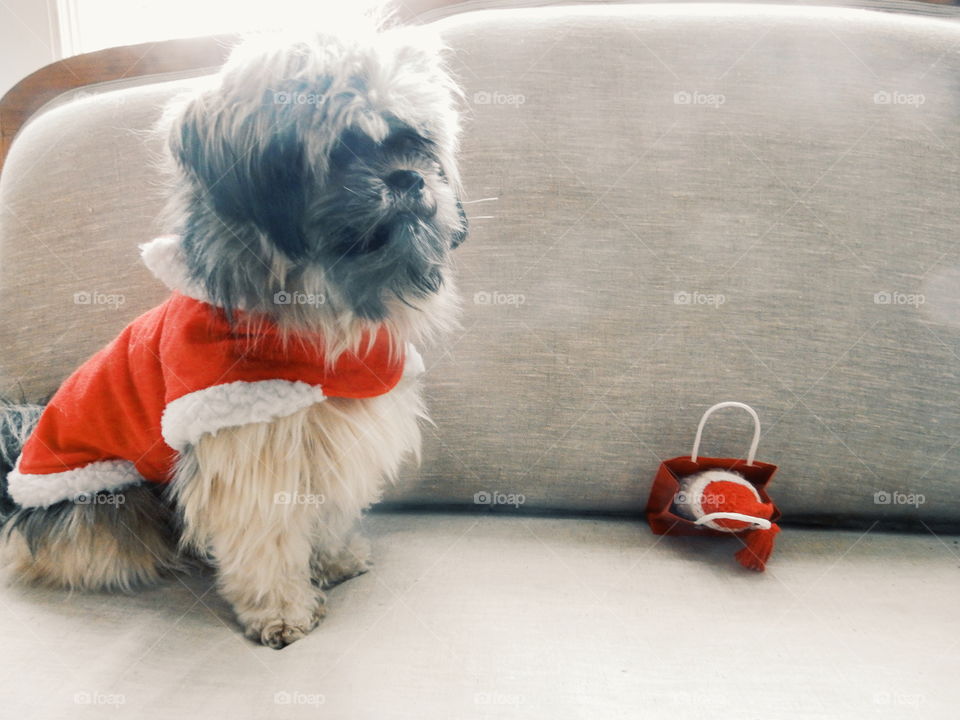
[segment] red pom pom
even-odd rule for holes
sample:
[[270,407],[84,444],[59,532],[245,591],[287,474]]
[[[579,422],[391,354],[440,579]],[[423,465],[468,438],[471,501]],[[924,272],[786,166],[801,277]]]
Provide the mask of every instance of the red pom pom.
[[779,526],[773,523],[769,529],[757,529],[746,533],[744,541],[746,546],[735,554],[736,560],[745,567],[758,572],[764,570],[774,548],[775,538],[780,531]]

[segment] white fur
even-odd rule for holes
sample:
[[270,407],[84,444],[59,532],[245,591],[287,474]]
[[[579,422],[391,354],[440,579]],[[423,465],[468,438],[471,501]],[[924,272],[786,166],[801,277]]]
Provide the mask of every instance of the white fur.
[[204,289],[189,278],[185,261],[182,254],[180,237],[175,235],[166,235],[140,245],[141,259],[150,272],[169,288],[194,299],[210,304],[214,304]]
[[325,399],[322,388],[301,382],[274,379],[254,382],[239,381],[217,385],[190,393],[168,404],[163,412],[161,427],[163,438],[170,447],[181,452],[198,441],[203,434],[215,434],[222,429],[252,423],[265,422],[290,415]]
[[408,342],[406,343],[405,362],[403,372],[403,376],[407,378],[419,376],[425,372],[425,364],[422,357],[413,344]]
[[384,481],[395,477],[402,459],[408,454],[419,455],[420,435],[417,419],[425,416],[418,382],[405,379],[390,394],[362,400],[333,398],[272,422],[249,424],[205,436],[183,454],[177,468],[173,488],[184,525],[182,543],[210,557],[218,568],[221,593],[231,602],[248,636],[278,648],[308,633],[323,613],[323,594],[311,584],[328,585],[366,570],[365,552],[351,533],[363,510],[379,499]]
[[75,500],[91,493],[102,491],[113,491],[144,482],[132,463],[125,460],[108,460],[94,462],[79,468],[48,474],[28,474],[19,472],[19,463],[8,475],[8,491],[11,498],[21,507],[46,507],[65,500]]

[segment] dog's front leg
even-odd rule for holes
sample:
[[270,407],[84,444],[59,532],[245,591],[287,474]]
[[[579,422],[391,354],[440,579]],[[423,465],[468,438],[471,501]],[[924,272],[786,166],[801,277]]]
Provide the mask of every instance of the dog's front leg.
[[219,431],[216,435],[206,435],[180,456],[172,489],[184,524],[183,543],[209,556],[217,567],[220,593],[231,603],[247,636],[277,650],[307,635],[324,615],[324,594],[311,583],[311,540],[317,517],[315,505],[295,502],[309,473],[300,444],[296,418],[287,418],[267,423],[257,423]]

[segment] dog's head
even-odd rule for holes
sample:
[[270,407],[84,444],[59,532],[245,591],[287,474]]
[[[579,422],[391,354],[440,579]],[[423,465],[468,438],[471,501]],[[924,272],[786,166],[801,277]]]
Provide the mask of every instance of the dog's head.
[[[307,40],[282,43],[260,41],[240,47],[209,87],[194,97],[174,115],[169,146],[181,174],[180,227],[190,273],[223,306],[256,308],[282,321],[313,323],[350,318],[377,323],[408,309],[425,310],[448,283],[450,252],[466,237],[467,223],[460,200],[459,175],[454,160],[458,135],[457,87],[444,68],[437,43],[415,28],[348,35],[318,35]],[[296,302],[299,294],[315,302]]]

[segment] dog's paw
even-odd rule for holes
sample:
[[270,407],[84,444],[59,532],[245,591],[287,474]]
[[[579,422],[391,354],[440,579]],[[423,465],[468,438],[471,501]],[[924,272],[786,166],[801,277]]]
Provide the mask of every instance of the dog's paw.
[[303,638],[315,628],[326,613],[325,598],[321,595],[313,610],[301,617],[295,617],[288,613],[277,613],[278,617],[272,617],[247,623],[245,627],[245,635],[250,639],[258,642],[265,646],[279,650]]

